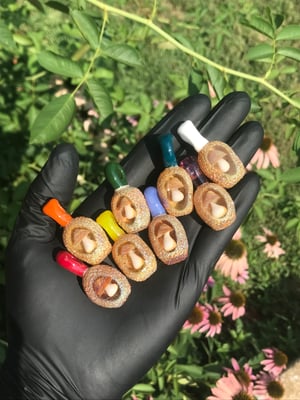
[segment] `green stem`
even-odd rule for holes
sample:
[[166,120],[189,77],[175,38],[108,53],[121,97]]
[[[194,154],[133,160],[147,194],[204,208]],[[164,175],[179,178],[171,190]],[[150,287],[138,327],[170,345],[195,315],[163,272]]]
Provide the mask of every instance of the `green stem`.
[[97,7],[104,10],[109,13],[124,17],[127,19],[131,20],[148,27],[184,53],[202,62],[215,68],[225,74],[227,74],[258,83],[277,95],[296,108],[300,108],[299,102],[289,97],[266,80],[265,77],[261,77],[242,72],[231,68],[229,68],[217,63],[202,55],[183,45],[162,29],[155,24],[152,20],[153,14],[150,19],[144,18],[137,15],[106,4],[97,0],[86,0],[91,4],[95,5]]
[[85,72],[83,77],[79,83],[74,90],[72,94],[74,96],[75,94],[88,78],[93,67],[96,59],[98,58],[101,52],[101,44],[103,39],[104,31],[105,33],[105,28],[108,18],[107,10],[105,9],[104,8],[103,15],[103,21],[99,38],[99,45],[96,50]]

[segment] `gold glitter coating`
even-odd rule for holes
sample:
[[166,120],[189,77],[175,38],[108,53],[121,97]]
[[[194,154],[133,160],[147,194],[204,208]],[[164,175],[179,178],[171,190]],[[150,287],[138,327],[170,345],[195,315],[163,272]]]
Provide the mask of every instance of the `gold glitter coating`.
[[[194,202],[195,210],[201,219],[209,226],[213,229],[217,231],[221,230],[231,225],[235,221],[236,217],[235,205],[231,197],[227,191],[222,187],[217,184],[213,183],[204,183],[198,187],[194,194]],[[218,218],[213,215],[210,199],[214,198],[217,205],[227,210],[224,216]]]
[[[175,217],[171,215],[166,214],[154,217],[150,223],[148,229],[148,234],[151,245],[153,250],[158,258],[164,263],[168,265],[172,265],[182,261],[186,259],[188,255],[188,250],[189,246],[187,238],[186,233],[183,226],[179,220]],[[165,226],[170,230],[170,234],[177,244],[174,250],[170,251],[165,250],[162,244],[162,239],[159,235],[159,231],[162,231]]]
[[[193,209],[193,184],[190,176],[183,168],[176,166],[170,167],[164,169],[159,176],[157,182],[157,191],[162,204],[166,210],[168,214],[176,216],[180,216],[187,215],[191,213]],[[183,195],[183,199],[177,202],[172,200],[171,195],[173,189],[177,190]]]
[[[79,259],[92,265],[99,264],[111,251],[112,247],[104,230],[93,220],[87,217],[77,217],[72,219],[64,229],[63,234],[63,241],[65,246],[69,252]],[[82,240],[75,240],[79,235],[81,237],[86,237],[90,242],[94,242],[95,246],[94,250],[90,252],[86,252],[82,244]]]
[[[219,141],[211,141],[206,144],[198,153],[198,159],[199,167],[208,178],[215,183],[220,185],[225,188],[230,188],[234,186],[245,174],[245,168],[243,164],[239,158],[230,147],[226,143]],[[217,154],[223,154],[221,160],[222,160],[229,164],[229,170],[224,173],[217,163],[218,158]]]
[[[126,232],[131,233],[136,233],[144,229],[146,229],[150,221],[150,211],[147,204],[143,194],[139,189],[130,186],[126,186],[115,190],[114,194],[111,200],[111,208],[114,215],[118,223]],[[128,219],[124,214],[124,210],[122,206],[122,201],[126,201],[131,205],[135,212],[135,217],[132,219]]]
[[[82,281],[83,287],[86,294],[92,302],[100,306],[107,308],[118,308],[122,306],[126,301],[131,292],[131,287],[126,277],[119,271],[117,269],[107,265],[99,264],[87,269],[83,276]],[[98,279],[102,279],[105,278],[111,278],[114,283],[118,285],[118,290],[116,294],[112,297],[106,296],[99,296],[95,289],[95,283]]]
[[[156,258],[154,254],[150,248],[138,235],[134,234],[125,234],[118,239],[113,245],[112,250],[112,255],[114,260],[123,273],[129,278],[135,281],[143,281],[147,279],[156,271],[157,267],[157,263]],[[134,254],[143,259],[144,263],[141,268],[137,269],[133,267],[129,252],[134,252]]]

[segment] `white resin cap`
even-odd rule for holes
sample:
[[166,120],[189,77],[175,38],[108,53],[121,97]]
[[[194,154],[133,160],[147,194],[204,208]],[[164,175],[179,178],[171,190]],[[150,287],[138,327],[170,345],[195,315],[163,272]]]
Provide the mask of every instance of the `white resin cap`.
[[180,137],[187,143],[193,146],[197,153],[198,152],[208,143],[208,140],[202,136],[191,120],[188,120],[184,122],[179,126],[177,131]]

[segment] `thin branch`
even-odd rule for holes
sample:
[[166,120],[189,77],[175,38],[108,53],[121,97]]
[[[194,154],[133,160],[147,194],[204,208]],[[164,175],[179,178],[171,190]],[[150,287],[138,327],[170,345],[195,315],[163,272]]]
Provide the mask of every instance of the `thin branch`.
[[223,73],[238,77],[258,83],[277,95],[293,106],[300,109],[300,102],[291,98],[269,82],[265,78],[246,73],[230,68],[224,66],[215,62],[185,46],[179,42],[165,31],[158,26],[150,19],[144,18],[132,13],[120,9],[106,4],[97,0],[86,0],[90,3],[103,10],[105,10],[109,13],[120,16],[146,26],[148,27],[184,53],[202,62],[215,68]]

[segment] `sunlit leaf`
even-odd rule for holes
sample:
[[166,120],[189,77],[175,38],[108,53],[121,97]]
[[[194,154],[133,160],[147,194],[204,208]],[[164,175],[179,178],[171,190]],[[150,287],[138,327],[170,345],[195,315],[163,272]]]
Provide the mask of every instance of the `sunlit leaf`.
[[297,61],[300,61],[300,49],[291,47],[282,47],[278,49],[278,52],[279,54]]
[[128,115],[139,115],[143,113],[143,111],[140,106],[130,101],[127,101],[117,107],[117,111],[123,114]]
[[76,107],[74,99],[69,93],[60,97],[54,98],[51,102],[46,105],[38,115],[32,127],[30,137],[30,143],[44,143],[52,141],[58,139],[61,135],[67,128],[71,122],[75,112]]
[[38,61],[42,67],[51,72],[60,75],[72,78],[82,78],[83,74],[81,67],[77,63],[73,61],[68,58],[61,56],[49,51],[43,51],[38,54]]
[[224,95],[224,91],[226,84],[223,74],[218,70],[215,68],[208,65],[206,68],[212,85],[217,95],[218,99],[221,99]]
[[6,25],[4,21],[0,19],[0,46],[6,47],[8,49],[12,51],[16,51],[17,47],[12,34]]
[[122,44],[118,45],[112,45],[105,47],[104,54],[122,63],[126,64],[130,66],[142,66],[142,61],[140,55],[137,50],[130,46],[125,44]]
[[259,16],[252,16],[249,20],[243,21],[241,22],[245,25],[255,30],[268,37],[273,39],[274,37],[274,31],[272,25],[267,21]]
[[146,133],[149,130],[150,126],[150,114],[142,114],[141,118],[140,119],[137,127],[137,131],[140,132]]
[[134,391],[148,393],[152,393],[156,390],[155,389],[152,385],[144,383],[138,383],[132,388]]
[[299,224],[299,218],[297,217],[295,217],[291,219],[286,223],[286,226],[285,224],[286,229],[290,229],[293,228]]
[[296,168],[291,168],[281,173],[281,180],[288,183],[296,183],[300,182],[300,167],[294,167]]
[[99,45],[99,34],[97,26],[94,20],[86,14],[77,10],[72,10],[71,15],[75,23],[83,36],[93,49],[96,49]]
[[106,118],[113,113],[113,106],[111,98],[106,89],[100,83],[95,80],[91,79],[90,78],[87,82],[87,84],[88,90],[100,114],[100,116],[102,120]]
[[177,364],[176,367],[176,371],[179,373],[185,373],[185,374],[194,378],[201,378],[203,375],[203,369],[201,366],[197,365],[191,365]]
[[280,30],[280,31],[276,36],[276,40],[296,40],[300,39],[300,25],[288,25],[284,27]]
[[260,44],[254,47],[250,48],[246,56],[248,60],[256,60],[265,59],[273,56],[273,49],[271,45],[264,43],[265,44]]

